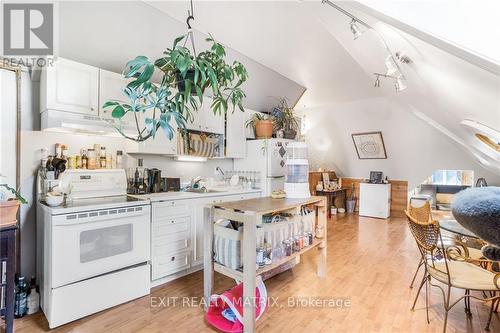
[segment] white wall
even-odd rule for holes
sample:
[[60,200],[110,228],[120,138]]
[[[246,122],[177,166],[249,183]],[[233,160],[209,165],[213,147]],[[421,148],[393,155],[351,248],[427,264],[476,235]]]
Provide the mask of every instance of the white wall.
[[[408,180],[410,189],[415,187],[430,176],[433,171],[440,169],[457,169],[474,170],[475,177],[485,177],[490,185],[500,184],[500,175],[496,175],[483,169],[463,148],[452,141],[414,115],[408,107],[386,98],[376,98],[348,103],[335,103],[325,106],[300,110],[306,115],[307,132],[306,137],[311,169],[316,170],[320,167],[337,170],[340,175],[352,177],[369,178],[369,171],[381,171],[390,178]],[[382,131],[383,137],[388,158],[377,160],[359,160],[351,137],[352,133],[366,132]]]

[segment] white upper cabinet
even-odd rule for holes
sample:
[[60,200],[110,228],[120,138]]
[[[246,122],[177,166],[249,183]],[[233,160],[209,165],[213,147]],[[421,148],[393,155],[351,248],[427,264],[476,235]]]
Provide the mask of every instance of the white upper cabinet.
[[[142,142],[138,142],[127,140],[126,147],[126,152],[136,154],[146,154],[169,155],[176,155],[177,153],[178,136],[177,127],[175,123],[175,120],[171,120],[170,124],[171,124],[174,130],[174,135],[171,141],[168,138],[161,127],[157,131],[154,138],[152,136],[147,140]],[[138,112],[138,122],[141,129],[144,125],[144,119],[151,110],[150,110],[143,114]],[[135,125],[135,118],[134,123]]]
[[248,117],[247,111],[243,112],[237,108],[232,113],[232,110],[228,110],[227,114],[226,131],[226,157],[231,158],[246,158],[246,149],[245,122]]
[[99,69],[95,67],[75,62],[61,58],[57,58],[52,67],[48,67],[42,71],[41,77],[40,104],[41,111],[49,109],[78,113],[94,115],[98,115]]
[[123,92],[126,86],[129,82],[129,79],[124,78],[122,74],[120,74],[101,69],[99,69],[99,114],[101,117],[111,119],[112,108],[103,109],[102,106],[105,102],[110,101],[114,101],[122,103],[127,103],[129,102],[126,95]]
[[212,133],[219,134],[224,134],[224,127],[225,121],[223,115],[215,115],[211,109],[212,99],[204,96],[202,105],[198,110],[193,112],[194,121],[192,123],[188,122],[186,125],[187,129]]

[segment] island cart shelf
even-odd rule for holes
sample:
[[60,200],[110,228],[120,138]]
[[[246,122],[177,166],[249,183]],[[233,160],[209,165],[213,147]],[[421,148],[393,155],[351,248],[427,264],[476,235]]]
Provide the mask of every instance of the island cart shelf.
[[[321,277],[326,277],[327,235],[327,204],[326,197],[315,196],[305,199],[275,199],[268,197],[229,202],[218,203],[210,207],[205,217],[204,260],[204,294],[207,305],[213,290],[213,280],[214,270],[222,274],[235,279],[244,283],[243,295],[244,299],[243,322],[245,332],[255,332],[255,308],[253,302],[257,280],[259,276],[291,260],[295,260],[302,254],[314,248],[318,248],[317,275]],[[257,225],[261,224],[263,215],[282,212],[300,214],[300,208],[305,205],[314,205],[317,209],[315,225],[320,224],[324,233],[323,238],[315,238],[313,243],[301,250],[272,264],[256,270],[256,238]],[[243,270],[235,270],[217,263],[213,261],[213,250],[214,222],[220,219],[226,219],[243,223],[243,238],[242,242],[243,252]]]

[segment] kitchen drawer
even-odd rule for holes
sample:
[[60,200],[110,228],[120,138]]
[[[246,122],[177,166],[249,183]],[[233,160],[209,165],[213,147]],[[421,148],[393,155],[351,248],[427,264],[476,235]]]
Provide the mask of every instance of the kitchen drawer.
[[190,264],[190,255],[189,251],[185,251],[172,254],[161,256],[153,259],[152,266],[152,280],[167,276],[189,268]]
[[155,240],[159,238],[169,235],[177,233],[185,233],[189,234],[190,230],[190,226],[191,218],[188,216],[184,217],[165,218],[160,220],[153,221],[152,226],[152,239]]
[[162,202],[156,202],[152,204],[152,220],[154,221],[166,217],[184,215],[189,215],[189,208],[188,204],[184,201],[164,201]]
[[153,237],[152,248],[152,258],[170,253],[178,252],[183,251],[189,250],[190,242],[191,235],[189,230],[187,231],[179,232],[171,234],[161,237]]

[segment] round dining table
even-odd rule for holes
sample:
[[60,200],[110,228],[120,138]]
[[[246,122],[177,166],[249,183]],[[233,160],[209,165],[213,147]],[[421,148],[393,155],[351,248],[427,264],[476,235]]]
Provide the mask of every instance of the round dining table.
[[476,239],[480,239],[480,237],[475,234],[459,224],[454,218],[444,218],[438,220],[440,228],[449,232],[465,237]]

